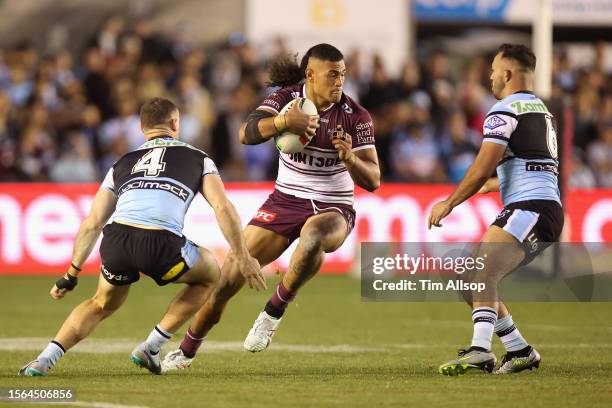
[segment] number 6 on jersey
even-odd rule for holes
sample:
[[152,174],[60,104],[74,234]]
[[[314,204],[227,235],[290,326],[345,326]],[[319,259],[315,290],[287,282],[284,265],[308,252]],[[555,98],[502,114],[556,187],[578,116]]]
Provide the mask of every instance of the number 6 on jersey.
[[141,157],[138,161],[134,166],[131,173],[132,174],[139,172],[145,172],[145,176],[149,176],[154,177],[158,175],[165,170],[166,163],[162,160],[166,149],[164,148],[157,148],[151,150]]

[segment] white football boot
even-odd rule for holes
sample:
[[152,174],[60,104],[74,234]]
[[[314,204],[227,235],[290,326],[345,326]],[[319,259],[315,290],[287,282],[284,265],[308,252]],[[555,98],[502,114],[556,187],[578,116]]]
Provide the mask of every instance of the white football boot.
[[270,316],[265,311],[261,311],[253,326],[250,330],[244,342],[243,346],[246,350],[254,353],[263,351],[269,346],[281,320]]
[[168,353],[165,357],[161,364],[161,369],[162,373],[175,370],[180,370],[188,368],[192,363],[196,357],[190,358],[185,356],[180,348],[175,350]]

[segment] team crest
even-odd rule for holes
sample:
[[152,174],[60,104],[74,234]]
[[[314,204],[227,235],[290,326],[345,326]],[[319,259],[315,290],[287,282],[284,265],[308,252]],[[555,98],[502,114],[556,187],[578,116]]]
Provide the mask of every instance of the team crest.
[[349,114],[352,114],[353,112],[352,108],[346,103],[345,102],[342,106],[345,112]]
[[484,128],[492,130],[505,125],[508,123],[498,116],[490,116],[492,117],[488,118],[486,122]]

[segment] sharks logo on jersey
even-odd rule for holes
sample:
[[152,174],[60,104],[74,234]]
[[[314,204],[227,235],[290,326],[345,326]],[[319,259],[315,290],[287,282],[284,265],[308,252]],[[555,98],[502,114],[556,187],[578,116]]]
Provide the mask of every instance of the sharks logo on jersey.
[[507,125],[507,122],[503,120],[500,116],[496,115],[495,115],[488,117],[484,125],[485,128],[488,129],[493,130],[497,128],[502,126]]

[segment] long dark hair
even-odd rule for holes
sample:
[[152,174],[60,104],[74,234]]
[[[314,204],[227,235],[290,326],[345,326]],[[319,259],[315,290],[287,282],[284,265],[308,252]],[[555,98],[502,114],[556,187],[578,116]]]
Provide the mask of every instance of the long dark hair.
[[298,64],[298,54],[291,55],[287,54],[279,57],[270,63],[269,68],[269,79],[268,86],[286,87],[298,83],[304,79],[310,56],[325,61],[337,62],[344,59],[343,54],[335,47],[329,44],[321,43],[310,48],[302,58],[300,64]]

